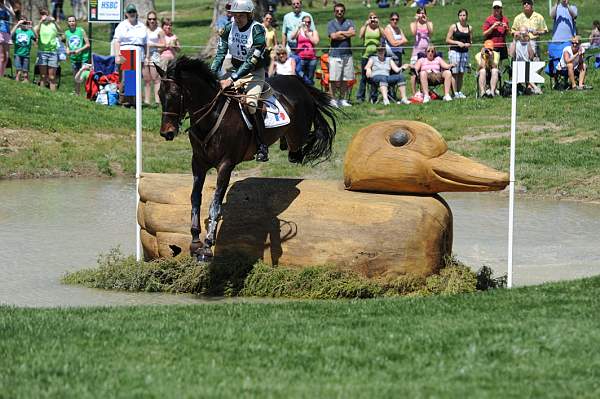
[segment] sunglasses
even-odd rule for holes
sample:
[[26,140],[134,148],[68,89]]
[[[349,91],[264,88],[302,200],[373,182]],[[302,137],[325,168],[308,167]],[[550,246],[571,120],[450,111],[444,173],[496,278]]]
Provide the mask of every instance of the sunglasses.
[[496,6],[494,6],[493,9],[497,10],[502,9],[502,7]]
[[148,18],[148,21],[156,21],[156,18]]
[[400,19],[396,18],[390,18],[390,21],[397,21]]
[[425,52],[430,53],[435,53],[435,50],[428,50]]

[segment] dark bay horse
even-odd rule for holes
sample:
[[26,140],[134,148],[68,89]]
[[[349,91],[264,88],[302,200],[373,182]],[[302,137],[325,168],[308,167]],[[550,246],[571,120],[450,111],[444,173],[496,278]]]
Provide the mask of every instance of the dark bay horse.
[[[189,138],[193,150],[192,161],[193,183],[191,198],[191,229],[192,241],[190,247],[191,254],[203,262],[212,259],[218,220],[221,214],[222,204],[234,167],[242,161],[253,159],[256,149],[255,137],[244,120],[238,102],[244,97],[231,91],[222,91],[217,78],[203,60],[183,56],[169,63],[166,71],[158,70],[162,80],[159,93],[163,110],[160,133],[167,140],[172,140],[178,133],[183,120],[188,115],[190,119]],[[329,104],[330,98],[327,94],[306,85],[294,76],[277,76],[266,80],[279,101],[286,109],[292,121],[287,125],[265,130],[263,139],[268,146],[284,136],[288,144],[290,161],[305,164],[329,158],[336,132],[335,111]],[[200,239],[201,225],[199,219],[203,185],[207,171],[213,167],[217,169],[217,185],[209,211],[207,232],[203,244]]]

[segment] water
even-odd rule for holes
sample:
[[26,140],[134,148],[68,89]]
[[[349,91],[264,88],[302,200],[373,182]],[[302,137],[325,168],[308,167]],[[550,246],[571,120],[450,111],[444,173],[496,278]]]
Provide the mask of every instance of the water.
[[[236,301],[235,299],[203,299],[189,295],[129,293],[98,290],[60,284],[60,278],[65,272],[95,266],[98,255],[119,246],[124,254],[135,253],[135,185],[132,179],[64,179],[0,181],[0,304],[37,307],[46,306],[66,306],[217,303]],[[597,248],[600,229],[600,205],[575,202],[521,199],[517,198],[515,216],[514,279],[515,286],[564,279],[569,279],[600,274],[600,252]],[[499,273],[506,272],[508,198],[495,194],[456,193],[443,195],[451,207],[454,217],[454,251],[460,259],[476,269],[486,264]]]

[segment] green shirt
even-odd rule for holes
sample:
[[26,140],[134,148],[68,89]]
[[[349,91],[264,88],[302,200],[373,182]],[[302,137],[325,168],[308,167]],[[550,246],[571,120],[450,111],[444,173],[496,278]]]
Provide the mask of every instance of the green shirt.
[[30,29],[25,30],[18,28],[14,33],[12,38],[15,45],[15,49],[14,54],[23,57],[29,57],[32,45],[33,40],[35,36],[34,32]]
[[55,23],[41,23],[39,30],[39,40],[38,45],[39,51],[50,52],[56,52],[58,47],[56,38],[58,37],[58,30]]
[[[70,51],[72,52],[85,46],[85,42],[84,37],[85,37],[84,30],[80,27],[76,27],[74,31],[68,29],[65,33],[67,45]],[[84,51],[77,54],[70,54],[70,60],[72,63],[81,62],[89,62],[89,51]]]
[[380,46],[381,34],[379,29],[373,30],[372,31],[368,26],[365,31],[364,43],[365,49],[362,58],[368,58],[373,55],[377,54],[377,47]]

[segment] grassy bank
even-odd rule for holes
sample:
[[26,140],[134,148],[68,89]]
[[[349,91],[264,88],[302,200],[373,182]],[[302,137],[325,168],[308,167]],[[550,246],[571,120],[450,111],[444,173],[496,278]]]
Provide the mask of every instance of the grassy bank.
[[258,397],[596,397],[600,394],[600,355],[597,344],[600,339],[600,320],[596,311],[600,305],[600,277],[572,282],[482,293],[441,297],[352,301],[291,302],[280,304],[243,304],[153,307],[60,309],[23,309],[0,307],[0,350],[3,370],[0,374],[0,397],[13,398],[36,397]]
[[[3,94],[3,105],[0,109],[0,177],[23,177],[69,175],[131,175],[134,171],[134,110],[106,108],[68,94],[71,87],[67,78],[59,93],[52,94],[32,86],[20,85],[1,78],[0,90]],[[591,92],[555,92],[547,88],[545,95],[519,98],[517,164],[517,184],[531,194],[590,199],[600,199],[600,137],[597,133],[597,116],[600,112],[600,103],[594,100],[596,89]],[[471,98],[450,103],[435,102],[427,105],[395,106],[389,107],[366,105],[355,106],[347,116],[340,118],[333,159],[314,168],[300,167],[287,163],[286,154],[272,148],[272,161],[264,165],[251,162],[240,165],[238,169],[251,169],[253,175],[318,177],[340,179],[346,146],[355,132],[368,124],[388,119],[409,119],[422,121],[436,127],[447,140],[451,149],[503,170],[507,170],[509,157],[510,103],[509,99],[477,100]],[[186,137],[180,137],[174,142],[164,143],[158,134],[161,113],[156,109],[144,109],[144,170],[150,172],[189,172],[191,152]],[[204,43],[208,34],[211,14],[210,1],[185,1],[176,3],[182,15],[175,22],[175,31],[182,39],[183,44],[196,45]],[[442,43],[448,26],[454,21],[458,7],[468,7],[472,24],[477,27],[490,11],[487,2],[462,0],[446,7],[435,7],[430,10],[430,17],[435,23],[434,42]],[[593,1],[580,1],[578,27],[585,33],[594,17]],[[321,36],[325,38],[325,22],[331,18],[331,10],[316,5],[311,11],[317,21]],[[348,16],[360,23],[368,11],[357,2],[348,2]],[[401,25],[406,32],[414,9],[400,7]],[[97,50],[103,52],[102,38],[109,33],[96,26]],[[520,9],[516,1],[505,6],[505,14],[512,18]],[[474,76],[467,76],[465,92],[473,94],[475,81]],[[590,74],[589,83],[600,88],[600,74],[595,71]],[[156,2],[158,10],[170,10],[170,3],[162,0]],[[475,42],[481,42],[479,30],[475,29]],[[185,47],[184,52],[194,54],[197,49]],[[289,10],[287,6],[279,10],[279,17]],[[387,12],[378,12],[383,20]]]

